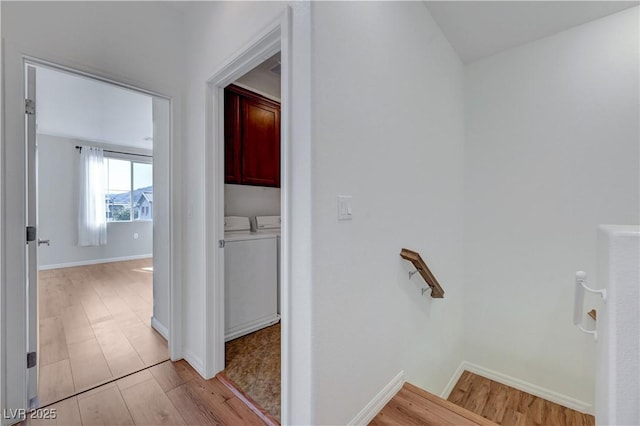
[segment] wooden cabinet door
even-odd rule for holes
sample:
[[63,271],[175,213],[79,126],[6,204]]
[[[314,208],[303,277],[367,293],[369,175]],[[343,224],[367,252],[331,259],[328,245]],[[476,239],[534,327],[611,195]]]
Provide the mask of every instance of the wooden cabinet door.
[[259,99],[240,97],[241,123],[241,145],[242,155],[241,166],[242,170],[241,183],[244,184],[276,187],[280,187],[280,110],[277,104]]
[[225,114],[224,130],[225,136],[225,183],[232,184],[241,184],[241,144],[240,140],[241,136],[240,121],[240,96],[232,91],[225,90],[225,98],[224,102]]

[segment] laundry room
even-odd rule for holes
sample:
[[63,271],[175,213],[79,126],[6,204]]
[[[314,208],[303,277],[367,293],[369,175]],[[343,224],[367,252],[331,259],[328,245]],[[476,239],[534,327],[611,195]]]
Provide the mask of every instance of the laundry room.
[[237,387],[276,418],[280,419],[280,344],[281,340],[280,321],[280,240],[281,218],[280,117],[281,99],[280,52],[265,60],[224,89],[224,145],[225,159],[224,216],[225,369],[224,373]]

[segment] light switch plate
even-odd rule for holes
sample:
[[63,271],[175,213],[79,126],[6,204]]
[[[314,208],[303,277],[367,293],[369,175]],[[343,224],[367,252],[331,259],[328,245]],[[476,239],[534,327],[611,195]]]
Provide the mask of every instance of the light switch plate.
[[352,196],[338,195],[338,220],[352,220]]

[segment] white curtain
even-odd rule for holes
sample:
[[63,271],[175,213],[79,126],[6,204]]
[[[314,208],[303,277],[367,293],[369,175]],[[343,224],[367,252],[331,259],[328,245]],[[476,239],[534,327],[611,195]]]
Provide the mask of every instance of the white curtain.
[[78,246],[98,246],[107,244],[105,200],[105,168],[103,150],[104,149],[84,146],[80,150],[79,179],[79,203],[78,226]]

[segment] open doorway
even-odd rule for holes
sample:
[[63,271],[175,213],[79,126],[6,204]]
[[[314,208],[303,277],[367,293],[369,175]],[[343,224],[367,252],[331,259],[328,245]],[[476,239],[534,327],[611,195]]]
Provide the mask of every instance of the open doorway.
[[[30,295],[29,342],[36,341],[37,369],[30,369],[29,395],[32,399],[37,395],[40,405],[46,405],[170,359],[167,343],[169,299],[166,247],[161,251],[162,261],[158,263],[154,248],[166,242],[168,199],[167,195],[168,169],[161,163],[158,171],[154,159],[156,152],[167,152],[167,146],[155,147],[155,138],[167,145],[169,114],[168,100],[99,80],[49,67],[27,65],[27,73],[35,76],[35,85],[29,88],[37,106],[33,111],[36,124],[34,150],[29,142],[29,195],[29,215],[35,218],[37,233],[35,253],[29,255]],[[155,220],[158,209],[164,218],[159,224]]]
[[282,256],[280,248],[281,210],[280,124],[281,92],[280,52],[278,52],[224,88],[224,151],[225,155],[224,220],[225,366],[224,372],[240,389],[278,421],[281,416],[281,393],[280,260]]

